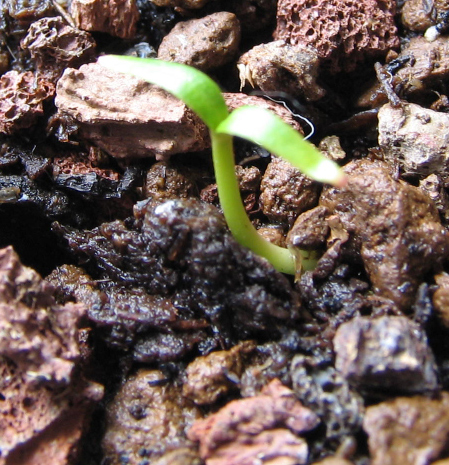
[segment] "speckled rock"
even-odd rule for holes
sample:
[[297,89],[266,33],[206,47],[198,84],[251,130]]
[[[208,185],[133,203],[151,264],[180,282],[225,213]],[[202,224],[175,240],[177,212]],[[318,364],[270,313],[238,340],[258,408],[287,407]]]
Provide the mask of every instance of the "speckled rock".
[[447,327],[449,327],[449,274],[444,272],[435,276],[435,280],[437,287],[433,295],[432,300],[434,307],[436,313],[440,321]]
[[30,128],[44,112],[43,107],[43,102],[53,96],[55,89],[53,84],[45,80],[38,79],[32,72],[28,71],[21,73],[14,71],[9,71],[0,77],[0,133],[7,134],[11,134],[23,128]]
[[291,225],[300,213],[315,206],[318,200],[319,190],[319,185],[305,176],[297,169],[293,167],[290,163],[278,158],[273,158],[266,170],[262,178],[261,185],[260,203],[263,212],[271,221],[285,223]]
[[220,12],[198,19],[194,19],[178,23],[162,41],[158,51],[158,58],[163,60],[179,62],[203,70],[208,70],[222,66],[232,60],[238,50],[240,39],[240,25],[236,16],[228,12]]
[[425,334],[418,325],[405,317],[383,317],[375,319],[364,317],[354,319],[341,325],[336,332],[333,342],[336,355],[336,368],[352,384],[363,390],[371,392],[378,391],[389,391],[405,393],[419,393],[438,390],[437,368]]
[[430,175],[420,180],[419,184],[419,188],[429,196],[435,204],[438,210],[443,221],[443,223],[447,224],[449,220],[449,195],[445,189],[445,184],[443,181],[442,177],[436,174],[430,174]]
[[232,390],[237,388],[243,369],[243,358],[245,354],[254,350],[255,344],[250,341],[240,344],[227,351],[218,351],[202,357],[198,357],[186,367],[186,380],[183,386],[183,395],[192,400],[198,405],[208,404],[212,404],[220,397]]
[[401,309],[409,311],[419,284],[426,273],[438,272],[449,253],[449,235],[441,223],[437,209],[429,197],[418,188],[394,179],[387,164],[383,162],[364,159],[351,162],[343,168],[348,176],[348,184],[342,189],[324,188],[319,204],[329,209],[330,214],[335,214],[342,227],[350,236],[345,246],[352,250],[352,259],[359,253],[374,289],[378,295],[391,300]]
[[237,66],[240,72],[241,88],[245,85],[246,81],[253,87],[257,87],[264,91],[282,91],[292,95],[298,95],[310,101],[317,101],[326,94],[326,90],[317,84],[319,58],[315,50],[311,47],[298,47],[288,44],[282,40],[273,42],[258,45],[242,55],[239,59]]
[[135,37],[137,22],[139,18],[139,13],[136,0],[72,0],[70,4],[70,12],[78,28],[91,32],[102,32],[125,39],[131,39]]
[[435,24],[435,19],[432,18],[433,6],[426,0],[406,0],[401,10],[401,17],[402,23],[406,28],[416,32],[425,32],[427,29]]
[[447,452],[447,438],[449,434],[449,393],[443,392],[439,397],[433,398],[423,397],[399,398],[368,407],[364,421],[364,428],[368,436],[368,442],[373,465],[429,464]]
[[180,389],[167,380],[162,372],[155,370],[142,370],[129,378],[106,408],[106,419],[107,429],[102,442],[105,459],[112,465],[121,465],[125,463],[132,465],[139,465],[150,457],[152,461],[163,455],[166,451],[190,445],[184,433],[194,420],[200,417],[199,411],[182,396]]
[[449,135],[446,130],[449,124],[449,115],[431,110],[412,103],[405,103],[401,107],[395,108],[388,104],[380,108],[378,116],[379,144],[383,149],[386,159],[393,163],[399,163],[405,174],[412,174],[423,178],[431,174],[438,174],[445,178],[449,177]]
[[68,68],[58,82],[55,103],[61,113],[69,115],[78,122],[80,135],[97,145],[116,158],[136,157],[152,157],[163,158],[175,153],[181,153],[203,149],[209,145],[207,129],[203,123],[179,100],[162,90],[138,79],[108,70],[97,64],[86,64],[78,70]]
[[353,70],[358,62],[366,58],[383,57],[390,49],[400,46],[394,21],[395,9],[395,2],[388,0],[377,1],[373,0],[358,1],[354,0],[320,0],[316,1],[306,0],[282,0],[278,2],[277,25],[274,35],[274,39],[282,39],[293,45],[309,45],[314,47],[322,58],[329,62],[330,70],[336,72],[342,70],[348,71]]
[[93,58],[95,50],[95,42],[89,33],[79,30],[67,25],[60,16],[49,18],[44,18],[33,23],[30,27],[25,37],[21,42],[21,47],[29,51],[31,56],[35,62],[41,76],[55,83],[66,67],[78,67]]

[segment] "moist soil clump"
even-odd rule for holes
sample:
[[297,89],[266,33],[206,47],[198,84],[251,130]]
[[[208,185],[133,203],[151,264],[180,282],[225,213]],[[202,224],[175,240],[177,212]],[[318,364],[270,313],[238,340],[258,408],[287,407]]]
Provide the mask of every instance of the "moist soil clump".
[[[447,2],[347,0],[309,2],[305,0],[103,0],[60,2],[36,0],[0,2],[0,359],[0,465],[260,465],[414,465],[443,465],[448,462],[449,210],[449,138],[448,134],[449,30]],[[218,83],[230,110],[249,104],[271,109],[343,168],[348,183],[338,188],[319,184],[264,149],[235,139],[235,169],[246,212],[261,235],[278,245],[306,251],[318,257],[315,269],[287,277],[234,239],[223,216],[215,182],[208,131],[202,121],[180,101],[155,86],[101,66],[96,58],[110,53],[180,62],[202,70]]]

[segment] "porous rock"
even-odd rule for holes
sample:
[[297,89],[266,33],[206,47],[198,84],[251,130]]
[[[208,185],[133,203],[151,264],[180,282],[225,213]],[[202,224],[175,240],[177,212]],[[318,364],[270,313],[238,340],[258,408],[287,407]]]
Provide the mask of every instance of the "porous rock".
[[393,163],[398,163],[406,175],[416,175],[423,179],[431,174],[439,174],[445,179],[449,174],[449,136],[447,129],[449,122],[449,115],[431,110],[412,103],[404,103],[401,107],[395,108],[388,104],[384,105],[379,111],[378,116],[379,144],[383,149],[386,159]]
[[183,386],[183,395],[188,398],[192,399],[197,405],[212,404],[220,397],[224,395],[228,392],[236,388],[243,371],[243,358],[245,354],[254,350],[255,344],[249,341],[240,344],[227,351],[218,351],[202,357],[198,357],[186,367],[186,380]]
[[336,368],[352,384],[366,391],[389,391],[413,394],[438,390],[437,370],[434,358],[425,334],[418,325],[407,318],[391,316],[372,319],[367,317],[357,318],[342,324],[337,330],[333,342],[336,355]]
[[143,81],[120,73],[108,70],[97,64],[87,64],[78,69],[67,69],[58,82],[55,103],[61,113],[71,116],[79,123],[81,136],[91,141],[116,158],[135,157],[151,157],[164,158],[172,154],[201,150],[208,147],[207,130],[204,124],[180,101],[166,92]]
[[260,203],[264,214],[272,221],[286,223],[291,225],[300,213],[315,206],[318,200],[319,192],[319,187],[317,183],[309,179],[289,163],[279,158],[273,158],[266,170],[262,178],[261,185]]
[[344,229],[349,235],[347,245],[351,250],[354,258],[359,253],[375,291],[380,295],[393,301],[400,309],[409,310],[419,284],[426,273],[439,271],[449,253],[449,236],[440,221],[438,211],[429,197],[418,188],[393,178],[387,164],[383,162],[364,159],[351,162],[343,168],[348,176],[348,184],[341,189],[325,188],[320,199],[320,204],[328,209],[331,214],[335,214]]
[[194,19],[178,23],[163,39],[158,50],[158,58],[167,61],[173,61],[186,64],[202,70],[208,70],[222,66],[233,59],[238,50],[240,39],[240,23],[234,14],[222,11],[199,19]]
[[23,128],[28,128],[35,124],[39,116],[43,115],[44,111],[43,106],[43,102],[54,95],[55,89],[52,83],[42,79],[38,79],[32,72],[28,71],[21,73],[14,71],[9,71],[0,77],[0,133],[11,134]]
[[200,411],[181,395],[181,389],[166,379],[164,374],[157,370],[151,370],[141,369],[126,381],[106,408],[106,419],[107,429],[102,441],[102,445],[105,459],[112,465],[121,465],[125,463],[132,465],[138,465],[150,459],[152,463],[166,452],[175,449],[190,446],[185,432],[196,418],[200,417]]
[[66,24],[60,16],[45,18],[32,23],[25,37],[21,42],[21,47],[29,51],[32,58],[35,62],[40,76],[45,76],[46,79],[56,84],[56,81],[60,76],[66,67],[71,67],[75,68],[89,61],[94,56],[95,48],[95,42],[92,37],[88,33],[72,27]]
[[124,39],[133,39],[136,33],[136,28],[139,15],[136,0],[73,0],[70,4],[70,12],[78,28],[90,32],[103,32]]
[[432,398],[422,396],[408,397],[399,397],[393,400],[384,402],[367,408],[363,426],[368,436],[368,444],[373,465],[401,465],[405,462],[411,464],[428,464],[446,454],[447,448],[447,439],[449,432],[449,394],[443,391],[438,397]]
[[188,432],[188,437],[192,440],[200,442],[199,453],[208,465],[224,465],[251,464],[257,459],[259,463],[282,464],[290,465],[307,463],[308,448],[306,442],[296,435],[312,430],[318,425],[319,419],[312,411],[302,406],[292,391],[275,379],[263,389],[260,394],[254,397],[230,402],[216,413],[202,420],[196,421]]
[[239,58],[237,65],[240,72],[241,88],[245,85],[246,80],[253,87],[257,87],[264,91],[282,91],[292,95],[298,95],[309,101],[316,101],[323,97],[326,93],[325,89],[319,86],[317,82],[319,63],[319,58],[315,50],[311,47],[299,47],[288,44],[282,40],[255,46]]
[[274,35],[275,40],[281,39],[293,45],[310,45],[316,49],[320,57],[329,62],[331,71],[336,72],[341,70],[350,71],[354,69],[357,63],[367,58],[380,57],[386,55],[389,49],[399,47],[398,33],[394,22],[395,8],[395,2],[388,0],[377,1],[373,0],[358,1],[354,0],[320,0],[316,1],[306,0],[282,0],[278,2],[277,19],[277,25]]
[[435,276],[437,287],[432,297],[432,302],[434,306],[435,311],[440,321],[445,325],[443,326],[449,327],[449,274],[444,272]]

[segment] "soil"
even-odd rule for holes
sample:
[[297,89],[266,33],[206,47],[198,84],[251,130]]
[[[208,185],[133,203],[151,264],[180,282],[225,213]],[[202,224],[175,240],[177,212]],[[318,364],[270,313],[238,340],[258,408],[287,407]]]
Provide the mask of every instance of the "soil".
[[[61,2],[40,0],[29,2],[0,1],[0,366],[0,465],[154,465],[366,465],[449,464],[449,346],[449,119],[449,65],[448,8],[445,1],[301,0],[102,0]],[[152,85],[100,66],[96,57],[112,53],[177,61],[202,69],[220,85],[230,110],[248,103],[273,110],[343,168],[349,181],[339,189],[309,180],[286,162],[242,140],[235,140],[236,171],[246,211],[259,233],[276,244],[309,251],[320,257],[314,270],[287,277],[237,242],[228,231],[217,196],[207,128],[183,103]]]

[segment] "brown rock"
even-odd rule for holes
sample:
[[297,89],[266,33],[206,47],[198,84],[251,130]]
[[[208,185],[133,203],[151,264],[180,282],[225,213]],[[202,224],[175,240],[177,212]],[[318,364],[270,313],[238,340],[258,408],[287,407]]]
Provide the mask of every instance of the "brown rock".
[[240,72],[241,88],[247,80],[252,87],[257,87],[264,91],[282,91],[292,95],[298,95],[309,101],[317,101],[327,93],[324,89],[318,85],[316,81],[318,74],[319,58],[315,50],[311,47],[299,47],[288,44],[282,40],[277,41],[256,46],[240,57],[237,66]]
[[[189,438],[200,442],[200,454],[208,465],[229,464],[252,464],[256,458],[272,463],[303,464],[307,459],[307,443],[291,433],[300,434],[315,428],[319,422],[318,417],[311,411],[301,405],[292,391],[275,379],[269,384],[263,388],[260,394],[254,397],[230,402],[218,412],[203,420],[196,421],[188,433]],[[291,461],[292,457],[296,457],[297,462]],[[261,453],[270,450],[269,454]]]
[[10,71],[0,77],[0,133],[11,134],[23,128],[28,128],[35,124],[39,116],[43,115],[43,102],[53,96],[55,90],[53,84],[44,80],[38,79],[32,72],[28,71],[21,73],[14,71]]
[[441,177],[435,174],[432,174],[419,181],[419,188],[428,195],[435,204],[445,224],[449,221],[449,196],[444,187],[445,186]]
[[289,163],[279,158],[273,158],[266,170],[262,178],[261,185],[260,203],[263,212],[271,221],[292,224],[300,213],[315,206],[317,202],[319,193],[319,188],[318,184],[306,177]]
[[378,1],[374,0],[357,1],[353,0],[320,0],[316,1],[306,0],[282,0],[278,2],[277,19],[277,26],[273,36],[276,40],[281,39],[292,45],[310,45],[316,49],[320,57],[330,62],[331,71],[336,72],[342,70],[349,71],[353,70],[358,62],[369,57],[378,57],[386,55],[389,49],[399,47],[399,41],[394,21],[395,9],[395,2],[387,0]]
[[173,154],[205,149],[209,143],[206,127],[182,102],[164,91],[141,80],[108,70],[97,64],[82,65],[79,70],[67,69],[57,84],[56,105],[61,113],[71,116],[79,123],[81,136],[91,141],[116,158],[156,156],[161,159]]
[[408,393],[419,393],[427,391],[434,391],[438,388],[437,369],[434,358],[425,335],[417,324],[405,317],[384,317],[373,319],[363,317],[354,319],[341,325],[336,332],[333,342],[336,355],[336,369],[353,384],[366,391],[388,391]]
[[444,272],[435,276],[435,280],[437,285],[438,286],[433,295],[432,301],[435,309],[435,311],[439,318],[446,327],[449,327],[449,275]]
[[33,59],[34,59],[40,75],[56,84],[56,82],[66,67],[78,67],[93,58],[95,50],[95,43],[92,37],[86,32],[74,28],[67,25],[59,15],[58,17],[44,18],[32,23],[25,38],[21,42],[21,47],[29,51]]
[[158,59],[183,63],[202,70],[208,70],[222,66],[232,60],[238,51],[240,39],[240,25],[236,16],[228,12],[220,12],[198,19],[194,19],[178,23],[163,39],[158,50]]
[[183,395],[188,398],[192,399],[197,405],[212,404],[220,397],[238,386],[239,380],[243,370],[242,357],[247,353],[255,349],[255,344],[249,341],[240,344],[227,351],[220,351],[214,352],[206,356],[198,357],[192,362],[188,366],[186,370],[186,380],[183,386]]
[[345,459],[340,457],[335,456],[333,457],[328,457],[318,462],[315,462],[311,465],[353,465],[353,462],[351,462]]
[[402,23],[404,26],[412,31],[419,32],[423,32],[436,23],[432,17],[432,8],[429,8],[427,0],[407,0],[402,7],[401,14]]
[[155,370],[145,370],[141,369],[133,376],[129,378],[106,409],[106,417],[107,429],[102,442],[105,457],[111,465],[121,465],[125,462],[130,465],[138,465],[147,457],[155,460],[169,450],[184,447],[189,444],[185,435],[185,431],[195,419],[199,417],[199,411],[182,397],[180,390],[166,379],[162,372]]
[[326,220],[329,215],[329,211],[324,206],[319,206],[305,212],[298,216],[293,226],[290,230],[287,236],[287,243],[291,246],[306,250],[315,250],[322,247],[325,243],[330,233],[330,228],[328,223]]
[[78,335],[77,323],[86,310],[84,305],[69,303],[64,306],[57,305],[53,298],[53,288],[42,280],[35,270],[22,266],[12,248],[0,249],[0,398],[0,465],[39,465],[46,462],[55,465],[65,465],[76,457],[77,447],[92,411],[92,402],[101,400],[103,393],[102,386],[84,381],[78,370],[76,378],[71,376],[80,357],[80,351],[77,343]]
[[33,379],[55,385],[68,384],[71,379],[73,368],[80,354],[77,343],[77,323],[86,312],[85,305],[69,303],[62,307],[56,304],[52,296],[53,288],[42,280],[40,276],[32,269],[22,266],[11,246],[0,250],[0,355],[7,358],[13,362]]
[[449,253],[449,236],[440,221],[437,209],[429,197],[418,188],[396,180],[391,176],[388,166],[383,162],[364,159],[349,163],[345,168],[348,178],[348,185],[341,189],[325,188],[320,200],[320,204],[336,215],[350,237],[348,244],[356,254],[360,252],[363,263],[375,290],[380,295],[391,300],[403,310],[408,310],[415,296],[416,289],[425,274],[432,271],[437,272]]
[[198,9],[203,7],[210,0],[152,0],[152,3],[159,7],[179,7],[189,9]]
[[408,398],[397,398],[368,408],[364,421],[364,428],[368,435],[368,442],[373,465],[427,464],[440,457],[442,453],[446,453],[447,447],[447,438],[449,434],[449,394],[444,392],[438,397],[433,399],[419,396]]
[[103,32],[125,39],[133,39],[136,33],[136,27],[139,16],[136,0],[73,0],[70,4],[70,12],[78,28],[91,32]]
[[431,174],[439,174],[445,178],[449,176],[449,136],[446,129],[449,124],[449,115],[431,110],[412,103],[407,103],[398,108],[394,108],[389,104],[383,106],[378,113],[379,123],[378,127],[379,133],[379,144],[383,149],[386,159],[391,162],[398,163],[406,174],[416,175],[423,178]]

